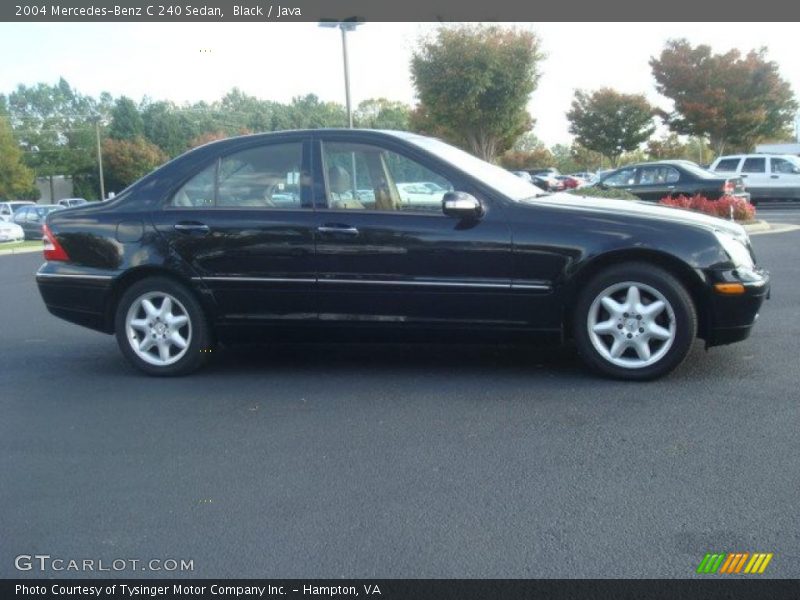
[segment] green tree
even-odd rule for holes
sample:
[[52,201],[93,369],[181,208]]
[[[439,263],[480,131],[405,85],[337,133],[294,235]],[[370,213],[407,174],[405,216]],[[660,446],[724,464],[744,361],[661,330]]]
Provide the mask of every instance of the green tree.
[[511,150],[525,152],[546,150],[546,145],[532,132],[530,131],[517,138],[512,147]]
[[3,112],[0,106],[0,198],[7,199],[14,199],[26,197],[30,197],[34,188],[34,172],[23,163],[23,154],[10,126],[8,115]]
[[610,161],[601,154],[595,151],[588,149],[574,142],[570,147],[570,154],[575,167],[575,171],[594,171],[612,166]]
[[658,139],[651,139],[647,142],[646,149],[648,157],[653,160],[682,159],[688,157],[688,151],[687,146],[677,135],[673,133]]
[[168,158],[159,147],[140,136],[131,140],[106,139],[103,144],[104,164],[106,168],[106,189],[118,192],[162,164]]
[[412,119],[413,127],[437,134],[487,160],[491,160],[511,148],[517,138],[532,127],[533,121],[526,108],[531,94],[536,88],[539,78],[539,63],[543,59],[538,38],[530,32],[496,26],[463,25],[455,27],[441,27],[433,37],[421,39],[411,61],[411,72],[419,102]]
[[71,175],[96,167],[94,135],[94,122],[96,118],[107,119],[112,97],[104,93],[97,99],[82,95],[71,87],[62,77],[55,85],[40,83],[29,87],[21,84],[8,96],[7,105],[12,126],[25,152],[25,163],[33,169],[37,177],[51,177],[57,175]]
[[108,135],[112,138],[119,140],[132,140],[137,137],[143,136],[145,132],[143,119],[136,104],[129,98],[122,96],[116,100],[114,107],[111,112],[111,122],[108,131]]
[[295,129],[300,129],[328,127],[347,127],[347,117],[346,110],[342,105],[332,102],[322,102],[315,94],[308,94],[304,96],[294,98],[288,108],[288,128]]
[[789,83],[780,77],[777,63],[767,60],[765,48],[751,51],[744,57],[737,49],[721,54],[714,54],[709,46],[701,45],[694,47],[686,40],[670,40],[658,58],[651,58],[650,63],[660,93],[673,101],[675,111],[662,115],[672,131],[681,134],[708,137],[713,148],[720,155],[729,147],[738,150],[749,150],[756,143],[764,139],[784,136],[798,107]]
[[546,148],[542,146],[527,151],[523,150],[509,150],[499,157],[499,164],[505,168],[513,170],[522,170],[539,168],[552,166],[554,162],[552,153]]
[[609,158],[615,166],[622,154],[636,149],[651,136],[655,130],[654,119],[654,109],[642,95],[624,94],[609,88],[603,88],[592,93],[577,90],[570,109],[567,116],[570,122],[570,131],[575,137],[577,143],[586,148],[600,153]]
[[354,123],[357,127],[373,129],[384,129],[405,131],[409,129],[411,108],[402,102],[392,101],[382,98],[365,100],[360,103],[354,112]]
[[156,145],[170,157],[174,157],[186,151],[190,146],[190,141],[199,134],[199,128],[195,120],[195,114],[189,110],[181,110],[174,103],[166,101],[152,101],[144,99],[141,113],[145,138]]

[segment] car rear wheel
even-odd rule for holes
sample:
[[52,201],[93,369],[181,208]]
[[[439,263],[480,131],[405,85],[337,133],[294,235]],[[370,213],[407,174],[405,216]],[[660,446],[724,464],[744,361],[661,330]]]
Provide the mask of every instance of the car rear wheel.
[[199,368],[207,359],[211,350],[211,335],[203,309],[193,294],[182,285],[170,279],[162,277],[152,277],[136,282],[122,296],[116,310],[115,321],[116,338],[123,354],[137,368],[151,375],[170,376],[187,374]]
[[574,317],[573,329],[579,354],[590,367],[608,376],[631,380],[649,380],[665,375],[681,364],[687,355],[695,337],[697,328],[696,311],[690,295],[677,279],[661,268],[641,263],[628,263],[606,269],[593,278],[579,294]]

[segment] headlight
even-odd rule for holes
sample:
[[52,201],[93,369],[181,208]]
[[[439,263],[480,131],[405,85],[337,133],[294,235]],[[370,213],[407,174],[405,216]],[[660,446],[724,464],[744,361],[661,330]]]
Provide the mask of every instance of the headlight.
[[753,268],[754,264],[750,253],[744,242],[726,233],[719,231],[715,231],[715,236],[736,267],[745,267],[749,269]]

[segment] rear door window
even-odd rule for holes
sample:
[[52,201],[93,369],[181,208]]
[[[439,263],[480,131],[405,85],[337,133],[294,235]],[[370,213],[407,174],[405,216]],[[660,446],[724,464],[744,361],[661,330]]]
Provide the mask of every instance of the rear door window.
[[609,176],[609,177],[602,181],[603,184],[614,187],[618,187],[634,185],[636,180],[636,169],[630,168],[632,169],[624,169]]
[[751,158],[746,158],[742,166],[741,171],[743,173],[753,173],[753,174],[766,172],[766,159],[763,157],[749,157]]
[[171,198],[170,206],[178,208],[279,208],[287,209],[310,208],[310,203],[303,204],[301,197],[308,178],[302,176],[303,142],[292,142],[257,147],[241,151],[219,159],[187,181]]

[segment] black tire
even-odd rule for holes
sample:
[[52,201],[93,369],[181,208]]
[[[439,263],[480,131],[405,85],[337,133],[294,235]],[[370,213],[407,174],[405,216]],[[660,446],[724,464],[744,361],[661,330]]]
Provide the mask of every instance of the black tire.
[[[116,339],[122,353],[131,364],[148,375],[159,376],[176,376],[185,375],[198,369],[207,361],[214,346],[213,335],[202,307],[194,295],[183,285],[167,277],[155,276],[138,281],[129,287],[122,295],[116,309],[114,322]],[[144,296],[151,293],[168,295],[177,301],[176,306],[180,306],[180,313],[188,318],[190,336],[183,355],[170,364],[160,365],[151,364],[137,354],[128,338],[129,332],[126,321],[129,312],[134,303]]]
[[[586,364],[597,372],[614,378],[639,381],[650,380],[663,376],[675,369],[684,361],[695,339],[697,330],[697,314],[692,298],[682,283],[667,271],[654,265],[638,262],[630,262],[607,268],[596,275],[579,291],[573,317],[573,334],[579,354]],[[673,332],[669,343],[654,338],[646,344],[656,348],[650,359],[656,361],[648,365],[635,348],[625,346],[624,355],[616,358],[609,352],[609,356],[604,356],[594,343],[611,345],[617,334],[601,335],[591,335],[589,329],[590,311],[597,310],[598,314],[606,309],[593,309],[596,300],[617,285],[621,285],[620,294],[627,286],[622,285],[631,282],[641,284],[645,302],[651,296],[648,287],[661,295],[669,305],[658,318],[663,325]],[[634,318],[642,315],[631,315],[631,319],[619,319],[620,336],[629,338],[644,330],[625,329],[636,325]],[[620,366],[611,360],[641,362],[641,366]],[[615,321],[610,312],[604,312],[603,322]],[[674,319],[669,316],[668,310],[671,306]]]

